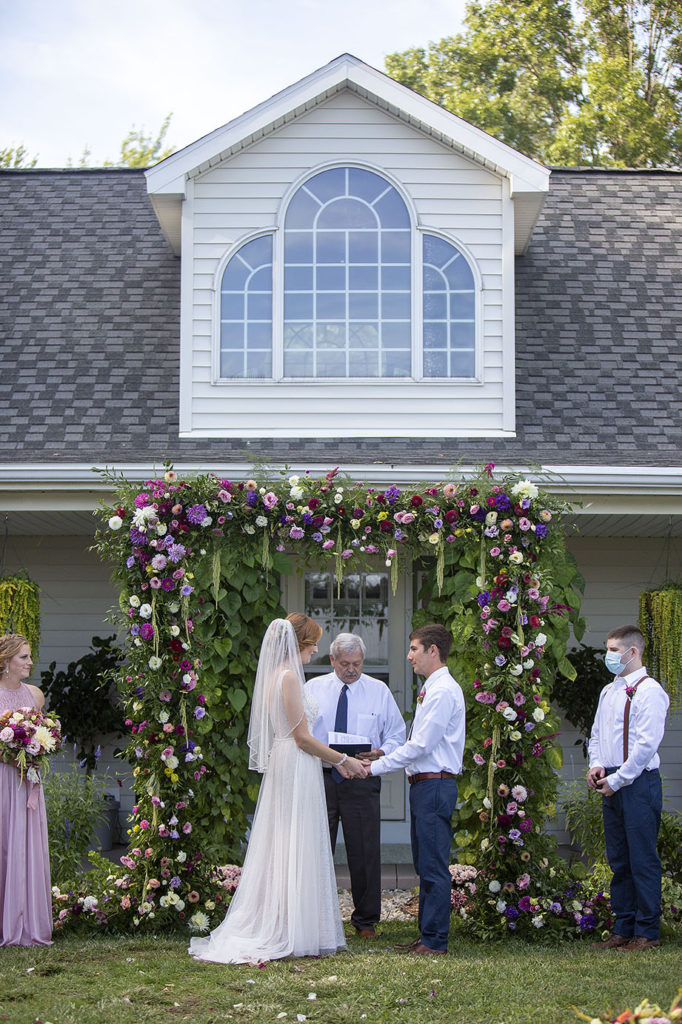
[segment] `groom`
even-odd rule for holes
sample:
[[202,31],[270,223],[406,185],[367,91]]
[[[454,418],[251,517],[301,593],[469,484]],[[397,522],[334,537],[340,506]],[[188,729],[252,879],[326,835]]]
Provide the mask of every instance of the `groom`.
[[372,762],[369,767],[371,775],[380,775],[402,767],[406,772],[410,787],[411,836],[414,867],[420,879],[418,925],[421,936],[402,951],[414,955],[446,954],[450,919],[451,881],[449,866],[452,832],[452,817],[457,801],[456,777],[462,768],[465,733],[465,703],[461,688],[449,673],[446,662],[452,642],[451,634],[442,625],[430,624],[411,632],[407,658],[415,672],[425,680],[418,696],[413,722],[407,741],[391,753]]

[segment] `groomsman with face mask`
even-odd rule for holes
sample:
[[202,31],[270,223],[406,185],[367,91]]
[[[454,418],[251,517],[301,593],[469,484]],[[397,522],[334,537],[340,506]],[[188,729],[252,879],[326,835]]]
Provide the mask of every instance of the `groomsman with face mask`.
[[662,790],[657,751],[663,737],[669,698],[659,683],[649,676],[642,663],[645,641],[637,626],[627,625],[613,630],[608,634],[605,664],[616,678],[602,690],[588,748],[589,754],[588,787],[601,793],[607,856],[613,874],[610,893],[614,921],[612,935],[592,946],[628,952],[644,950],[659,945],[659,926],[661,899],[661,863],[656,849],[662,805]]

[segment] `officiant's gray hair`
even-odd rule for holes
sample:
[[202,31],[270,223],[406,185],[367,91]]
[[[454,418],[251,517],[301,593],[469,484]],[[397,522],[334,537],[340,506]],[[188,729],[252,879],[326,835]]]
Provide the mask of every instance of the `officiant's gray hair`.
[[348,653],[360,649],[364,659],[366,652],[365,644],[361,637],[351,633],[340,633],[332,642],[330,646],[330,655],[335,659],[343,652]]

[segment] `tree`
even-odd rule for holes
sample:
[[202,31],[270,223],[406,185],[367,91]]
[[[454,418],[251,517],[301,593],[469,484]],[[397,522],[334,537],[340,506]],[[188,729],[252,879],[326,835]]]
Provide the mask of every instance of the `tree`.
[[468,0],[464,33],[430,45],[428,51],[413,49],[387,57],[386,69],[393,77],[526,154],[546,162],[640,167],[679,164],[682,160],[682,6],[675,0],[554,0]]
[[165,139],[173,113],[168,113],[164,119],[156,137],[134,126],[123,139],[121,143],[119,159],[115,161],[105,161],[104,166],[133,167],[147,167],[165,158],[175,152],[173,147],[164,147]]
[[8,146],[0,148],[0,168],[30,168],[35,166],[37,162],[37,156],[29,158],[25,147],[21,144],[15,147]]

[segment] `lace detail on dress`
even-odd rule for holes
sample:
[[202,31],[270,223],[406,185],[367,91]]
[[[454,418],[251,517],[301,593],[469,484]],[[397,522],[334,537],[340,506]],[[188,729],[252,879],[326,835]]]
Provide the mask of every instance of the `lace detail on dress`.
[[309,730],[312,731],[312,727],[319,713],[319,706],[318,702],[310,692],[308,687],[306,686],[303,691],[303,708]]

